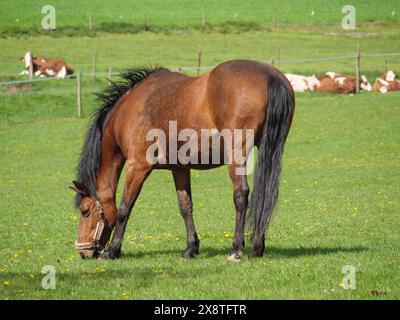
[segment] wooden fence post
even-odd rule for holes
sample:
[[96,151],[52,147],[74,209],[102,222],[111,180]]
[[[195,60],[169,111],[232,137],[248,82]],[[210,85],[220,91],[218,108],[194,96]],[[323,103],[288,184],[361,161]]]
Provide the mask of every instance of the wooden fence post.
[[31,81],[28,86],[30,90],[31,89],[32,89],[33,72],[33,66],[32,55],[31,57],[29,66],[28,71],[29,80]]
[[144,14],[144,31],[147,31],[148,30],[147,21],[147,9],[145,9]]
[[276,68],[279,68],[280,64],[280,48],[277,48],[276,51]]
[[360,59],[361,61],[360,46],[358,42],[356,50],[356,93],[358,94],[360,91]]
[[91,15],[89,15],[89,30],[90,32],[93,31],[93,16]]
[[95,50],[93,53],[93,80],[96,81],[96,76],[97,60],[97,54]]
[[29,66],[28,70],[29,76],[29,80],[32,81],[33,79],[33,62],[31,57]]
[[112,78],[112,68],[110,65],[108,68],[108,79],[110,80],[110,84],[111,84]]
[[202,14],[202,25],[204,28],[207,24],[207,10],[204,10]]
[[200,73],[201,61],[201,54],[202,56],[201,50],[198,50],[197,57],[197,75],[198,77]]
[[276,22],[277,18],[276,10],[274,8],[273,12],[272,21],[272,31],[275,31],[276,30],[277,20]]
[[81,72],[78,72],[76,76],[77,82],[77,114],[79,118],[82,117],[82,101],[81,80],[82,75]]
[[270,65],[273,66],[275,65],[275,61],[274,60],[276,59],[273,58],[269,60]]

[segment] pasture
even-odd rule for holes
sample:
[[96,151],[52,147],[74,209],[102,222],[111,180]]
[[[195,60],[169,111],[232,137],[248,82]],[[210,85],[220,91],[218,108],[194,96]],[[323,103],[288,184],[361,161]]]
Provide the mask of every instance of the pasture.
[[[218,2],[210,0],[202,0],[193,2],[185,0],[145,1],[136,1],[122,0],[117,3],[104,0],[91,0],[87,1],[71,0],[67,2],[60,0],[54,0],[50,3],[57,8],[57,30],[52,34],[59,36],[65,35],[88,34],[88,19],[92,14],[94,31],[121,32],[137,33],[143,31],[144,15],[146,11],[148,29],[154,32],[169,33],[177,31],[198,29],[204,32],[216,31],[226,33],[256,30],[268,30],[272,29],[273,11],[277,12],[275,18],[277,25],[286,26],[306,25],[310,27],[318,25],[318,29],[322,26],[338,26],[342,18],[341,7],[349,3],[343,0],[324,1],[302,0],[295,1],[283,0],[274,0],[270,1],[254,0],[244,2],[239,0],[231,0],[228,5],[224,2]],[[42,17],[41,8],[49,3],[44,0],[38,0],[29,3],[28,11],[25,0],[16,0],[2,3],[0,35],[31,35],[44,33],[40,29],[40,22]],[[398,0],[388,0],[378,4],[373,0],[355,0],[350,3],[356,7],[358,13],[357,18],[358,23],[365,24],[373,24],[396,25],[400,20],[400,10]]]
[[[75,79],[35,83],[30,91],[26,86],[1,87],[0,98],[0,234],[0,299],[323,299],[399,299],[400,261],[400,200],[398,194],[400,142],[400,92],[383,95],[368,93],[352,96],[306,93],[297,95],[297,109],[284,156],[279,203],[268,233],[266,254],[260,259],[245,258],[237,265],[226,260],[230,251],[235,218],[230,180],[225,167],[209,171],[192,171],[192,182],[195,223],[201,238],[200,256],[187,262],[180,259],[186,241],[183,221],[179,213],[171,173],[155,170],[145,184],[131,217],[123,246],[123,258],[113,261],[89,261],[80,259],[73,246],[76,236],[78,212],[73,206],[73,193],[68,188],[72,180],[90,114],[96,105],[93,94],[107,84],[103,79],[94,80],[85,76],[83,83],[84,119],[75,118]],[[286,21],[297,25],[272,32],[262,29],[240,33],[205,32],[193,29],[168,34],[151,32],[132,34],[98,33],[94,36],[57,37],[40,35],[1,38],[0,80],[18,79],[23,66],[18,59],[28,50],[48,57],[62,57],[78,71],[91,71],[91,54],[96,49],[98,56],[98,71],[105,71],[110,64],[115,70],[148,63],[174,67],[195,65],[196,51],[202,49],[204,66],[235,58],[246,58],[267,61],[280,48],[282,58],[319,57],[354,54],[357,40],[365,53],[400,52],[399,21],[386,14],[398,6],[397,2],[359,1],[361,22],[380,22],[369,26],[365,25],[360,33],[342,32],[334,26],[335,16],[321,20],[332,24],[320,30],[285,2],[282,11],[287,13]],[[281,70],[307,74],[329,71],[354,73],[354,60],[282,65]],[[189,14],[177,8],[175,16],[161,15],[156,20],[160,26],[169,27],[173,22],[182,27],[192,25],[194,11],[192,6]],[[10,14],[1,13],[3,30],[13,30],[15,14],[21,13],[21,1],[3,3]],[[371,82],[383,71],[383,59],[365,59],[361,68]],[[200,19],[203,5],[216,14],[208,16],[218,24],[231,20],[223,15],[224,9],[210,0],[197,3]],[[43,290],[41,268],[52,264],[56,269],[57,286],[55,290]],[[342,286],[342,268],[345,264],[356,267],[356,290],[345,290]],[[264,23],[251,6],[235,2],[228,13],[241,9],[245,14],[243,20]],[[83,2],[78,2],[76,9],[60,21],[62,26],[72,26],[78,14],[86,19],[86,9]],[[26,14],[26,20],[21,19],[22,30],[31,28],[36,18],[35,14]],[[130,8],[124,16],[141,17],[145,5],[138,4],[139,9]],[[98,14],[104,22],[115,20],[108,16],[106,4]],[[297,10],[308,12],[311,1],[304,0]],[[152,1],[147,7],[156,13],[159,5]],[[391,67],[400,74],[400,63],[392,63]],[[330,1],[328,6],[342,6],[342,1]],[[276,2],[267,5],[260,1],[269,11]],[[117,15],[124,3],[112,12]],[[64,2],[56,2],[62,11]]]

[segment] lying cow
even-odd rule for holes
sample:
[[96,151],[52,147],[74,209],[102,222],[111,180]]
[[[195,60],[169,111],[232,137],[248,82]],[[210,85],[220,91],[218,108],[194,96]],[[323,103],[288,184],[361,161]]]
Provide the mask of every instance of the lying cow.
[[314,76],[306,76],[294,74],[285,74],[286,78],[288,79],[292,86],[294,91],[296,92],[315,91],[315,87],[318,85],[320,81]]
[[385,73],[378,78],[376,80],[373,87],[373,91],[375,92],[386,93],[389,91],[399,91],[400,89],[400,80],[396,79],[396,76],[393,71],[387,71],[389,72]]
[[[347,75],[337,74],[333,72],[328,72],[325,74],[317,77],[320,82],[315,88],[315,91],[320,92],[340,93],[349,94],[356,92],[356,77]],[[362,91],[371,91],[372,88],[366,77],[363,75],[359,80],[359,86]]]
[[54,76],[60,78],[65,78],[65,76],[73,74],[73,69],[69,66],[62,60],[53,60],[45,58],[42,58],[38,56],[34,56],[29,52],[27,52],[23,59],[25,63],[26,70],[22,71],[21,74],[29,74],[29,67],[32,62],[33,69],[33,75],[42,77],[49,76]]
[[25,70],[24,70],[19,74],[22,75],[29,75],[29,70],[31,62],[32,62],[33,72],[34,75],[38,70],[38,66],[33,63],[33,61],[32,54],[29,52],[27,52],[24,57],[21,58],[21,62],[22,60],[25,64]]

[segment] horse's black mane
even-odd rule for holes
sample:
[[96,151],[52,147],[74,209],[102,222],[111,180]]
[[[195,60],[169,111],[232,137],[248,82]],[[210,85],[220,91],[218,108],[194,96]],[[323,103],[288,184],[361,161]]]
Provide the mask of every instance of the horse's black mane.
[[[116,82],[112,82],[103,92],[97,93],[97,100],[101,102],[100,107],[94,111],[91,117],[92,122],[87,132],[86,139],[81,154],[79,163],[77,167],[77,181],[83,184],[86,188],[90,196],[96,196],[96,179],[100,168],[101,152],[101,145],[103,129],[109,113],[122,97],[131,89],[152,73],[162,68],[143,67],[126,70],[119,75],[123,80]],[[79,206],[83,196],[77,192],[74,205]]]

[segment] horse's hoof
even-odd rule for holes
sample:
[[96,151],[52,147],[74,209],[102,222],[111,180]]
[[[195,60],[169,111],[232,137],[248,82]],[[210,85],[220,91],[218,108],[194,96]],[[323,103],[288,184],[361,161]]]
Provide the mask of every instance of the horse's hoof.
[[181,259],[187,261],[187,260],[194,259],[195,257],[195,255],[193,254],[189,254],[185,253],[181,255]]
[[112,251],[107,251],[109,250],[105,251],[104,251],[100,253],[99,258],[99,259],[106,260],[112,260],[117,258]]
[[195,257],[197,253],[192,251],[184,251],[186,252],[182,253],[181,258],[184,260],[189,260],[195,258]]
[[257,251],[253,251],[250,255],[251,258],[258,258],[263,256],[263,252]]
[[229,255],[227,259],[229,260],[227,261],[236,262],[236,263],[240,262],[241,258],[243,254],[243,252],[241,251],[238,251],[234,252],[230,255]]

